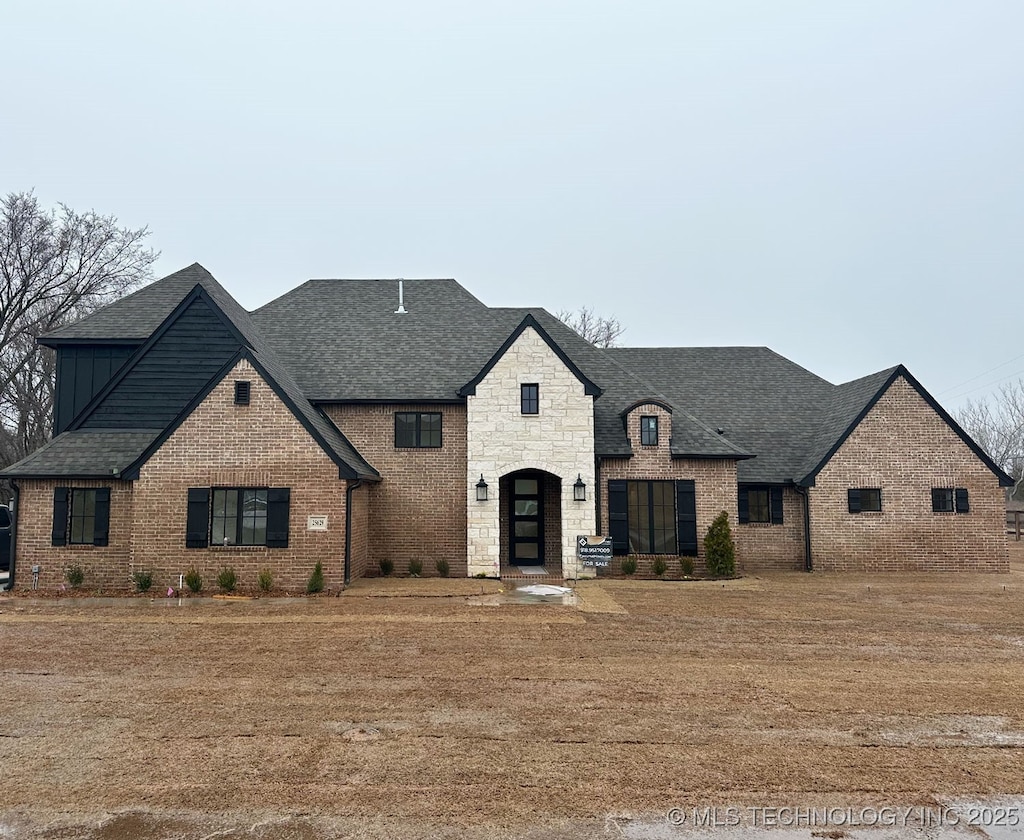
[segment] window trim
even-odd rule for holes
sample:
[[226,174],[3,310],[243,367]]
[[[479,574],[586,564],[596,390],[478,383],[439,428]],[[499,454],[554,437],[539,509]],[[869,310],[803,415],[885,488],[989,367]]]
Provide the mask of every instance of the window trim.
[[[857,487],[859,488],[848,488],[848,512],[854,515],[862,513],[881,513],[883,509],[883,496],[881,487]],[[873,494],[877,501],[877,507],[869,507],[865,505],[865,494]]]
[[[534,416],[539,415],[539,383],[521,383],[520,387],[521,409],[521,414],[529,416]],[[530,390],[532,388],[532,395]]]
[[[659,446],[659,419],[657,415],[641,415],[640,420],[640,441],[642,446]],[[645,421],[651,421],[646,423],[647,429],[645,426]]]
[[[94,545],[96,525],[97,488],[80,488],[70,487],[68,491],[67,545]],[[75,511],[76,505],[76,499],[80,496],[92,496],[92,515],[77,515]],[[81,539],[75,539],[75,526],[76,520],[82,524]]]
[[[428,412],[405,411],[394,413],[394,449],[440,449],[443,445],[443,412]],[[414,427],[414,442],[410,444],[399,443],[399,417],[415,416]],[[423,444],[423,417],[437,417],[438,426],[437,433],[437,443]]]
[[[626,520],[629,555],[646,555],[679,556],[679,548],[677,486],[674,479],[628,479],[626,483],[626,509],[627,513]],[[634,508],[630,501],[630,485],[645,485],[646,499],[636,507],[647,507],[647,532],[644,536],[648,550],[644,550],[642,546],[634,550],[632,513]],[[655,509],[654,488],[656,484],[668,487],[671,504],[670,528],[656,528],[654,513]],[[667,551],[656,551],[655,530],[672,534],[672,548]],[[638,496],[642,494],[638,490]]]
[[[255,487],[227,486],[212,486],[210,490],[209,539],[209,545],[214,546],[245,547],[266,547],[267,544],[270,488],[265,486]],[[243,505],[243,496],[245,492],[264,493],[263,536],[263,541],[247,543],[242,540],[245,513]],[[235,532],[232,542],[214,541],[213,532],[218,520],[228,521],[228,516],[218,516],[216,504],[218,494],[228,493],[233,492],[237,493],[235,504]]]

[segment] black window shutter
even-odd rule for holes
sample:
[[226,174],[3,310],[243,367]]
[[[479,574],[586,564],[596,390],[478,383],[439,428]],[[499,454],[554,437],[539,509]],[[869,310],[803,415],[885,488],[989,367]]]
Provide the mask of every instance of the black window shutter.
[[65,487],[57,487],[54,491],[53,507],[52,546],[62,546],[67,544],[68,506],[69,489]]
[[626,480],[610,480],[608,486],[609,533],[612,539],[613,555],[627,555],[629,551],[627,484]]
[[955,488],[955,508],[957,513],[968,513],[970,509],[968,491],[966,488]]
[[186,548],[204,548],[208,546],[209,528],[209,502],[210,492],[209,488],[188,488],[187,501]]
[[695,497],[695,482],[691,480],[676,480],[676,504],[678,535],[678,552],[680,556],[697,556],[698,552],[697,523]]
[[107,546],[109,537],[110,498],[111,498],[110,488],[98,488],[95,492],[94,525],[93,534],[93,546]]
[[784,524],[783,498],[783,487],[772,487],[770,490],[770,516],[772,525],[780,525]]
[[943,508],[943,490],[939,488],[932,488],[931,492],[932,500],[932,508],[933,512],[941,512]]
[[861,512],[861,494],[859,489],[850,488],[848,491],[848,507],[849,513],[857,513]]
[[266,546],[277,548],[287,548],[289,536],[290,488],[270,488],[268,492]]
[[747,488],[740,487],[738,490],[738,522],[741,524],[749,523],[749,498]]

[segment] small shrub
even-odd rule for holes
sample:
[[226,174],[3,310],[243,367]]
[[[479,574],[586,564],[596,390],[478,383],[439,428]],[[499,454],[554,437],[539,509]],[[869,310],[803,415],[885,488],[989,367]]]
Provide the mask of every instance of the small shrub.
[[271,570],[266,568],[259,571],[257,580],[260,591],[265,593],[270,591],[273,586],[273,576]]
[[727,512],[722,511],[715,519],[709,527],[705,540],[705,551],[708,569],[710,574],[717,577],[732,577],[735,573],[735,548]]
[[152,587],[153,579],[152,572],[147,570],[138,570],[133,573],[133,579],[135,583],[137,591],[142,592],[146,592]]
[[237,576],[235,570],[230,565],[222,568],[218,575],[217,581],[219,587],[222,591],[230,593],[234,591],[237,585]]
[[201,591],[203,584],[203,580],[201,576],[195,568],[191,566],[184,576],[185,584],[192,593],[198,593]]
[[664,575],[667,570],[667,562],[663,557],[659,556],[653,560],[653,571],[658,576]]
[[483,572],[479,572],[474,575],[474,577],[480,579],[484,579],[488,578],[488,577],[487,573]]
[[388,558],[384,558],[380,560],[379,564],[381,575],[386,576],[390,576],[394,570],[394,561]]
[[624,575],[633,575],[637,570],[637,562],[635,558],[631,557],[625,557],[621,563],[621,569]]
[[450,571],[448,559],[441,558],[436,561],[436,570],[440,577],[447,578]]
[[693,577],[695,569],[693,557],[685,556],[680,558],[681,567],[682,573],[684,577]]
[[307,594],[315,594],[323,591],[324,587],[324,578],[321,561],[317,561],[316,565],[307,582],[306,590]]
[[422,560],[418,558],[412,558],[409,562],[409,574],[414,577],[418,577],[421,576],[423,567]]
[[84,580],[84,570],[77,564],[68,567],[65,573],[65,579],[71,587],[76,589],[81,586]]

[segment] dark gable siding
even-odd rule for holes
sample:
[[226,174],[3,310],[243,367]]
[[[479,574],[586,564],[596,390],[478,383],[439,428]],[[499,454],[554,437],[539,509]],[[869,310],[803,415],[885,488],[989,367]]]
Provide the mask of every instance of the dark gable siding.
[[56,388],[54,412],[54,437],[64,431],[76,417],[113,377],[139,345],[129,346],[124,345],[114,346],[97,345],[93,346],[68,346],[59,348],[56,352]]
[[238,340],[216,314],[200,299],[196,299],[176,320],[81,426],[86,429],[141,429],[162,427],[170,423],[207,382],[223,367],[240,348]]

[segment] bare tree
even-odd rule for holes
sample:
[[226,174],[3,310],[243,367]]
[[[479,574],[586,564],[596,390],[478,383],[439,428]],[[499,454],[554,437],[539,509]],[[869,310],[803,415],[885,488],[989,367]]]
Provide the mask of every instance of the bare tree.
[[36,344],[37,337],[115,300],[152,276],[152,266],[159,255],[145,246],[149,228],[131,229],[119,227],[114,216],[100,216],[92,210],[81,214],[62,204],[58,209],[42,209],[32,192],[10,193],[0,203],[0,464],[7,465],[25,456],[47,440],[51,431],[53,401],[54,353]]
[[590,307],[582,307],[577,311],[561,310],[556,313],[556,317],[593,345],[601,348],[605,348],[618,346],[618,338],[625,332],[625,327],[614,317],[604,317],[596,315]]
[[1019,483],[1024,476],[1024,379],[1003,386],[998,395],[973,401],[969,400],[955,415],[957,420],[991,458]]

